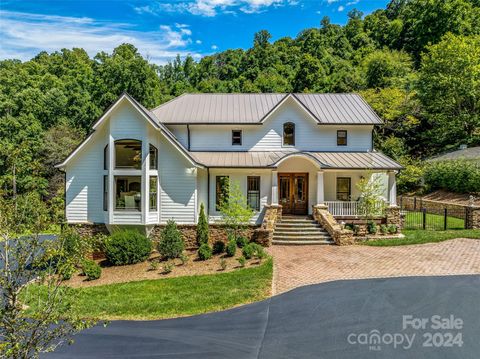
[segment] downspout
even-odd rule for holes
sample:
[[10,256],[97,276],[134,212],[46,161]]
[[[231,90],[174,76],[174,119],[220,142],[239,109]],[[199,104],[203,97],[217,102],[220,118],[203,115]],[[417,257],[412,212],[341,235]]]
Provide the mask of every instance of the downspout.
[[190,150],[190,128],[188,123],[187,125],[187,148],[189,152]]
[[208,166],[207,168],[207,218],[209,218],[210,202],[210,172]]

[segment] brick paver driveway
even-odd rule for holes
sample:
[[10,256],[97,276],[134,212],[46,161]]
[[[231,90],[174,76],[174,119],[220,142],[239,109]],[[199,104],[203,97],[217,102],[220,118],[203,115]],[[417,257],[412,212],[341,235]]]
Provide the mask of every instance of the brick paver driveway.
[[273,287],[274,295],[300,286],[342,279],[353,279],[410,276],[468,274],[480,274],[480,240],[470,239],[455,239],[436,243],[390,247],[354,246],[337,246],[333,245],[317,246],[273,246],[268,250],[274,256],[274,280]]

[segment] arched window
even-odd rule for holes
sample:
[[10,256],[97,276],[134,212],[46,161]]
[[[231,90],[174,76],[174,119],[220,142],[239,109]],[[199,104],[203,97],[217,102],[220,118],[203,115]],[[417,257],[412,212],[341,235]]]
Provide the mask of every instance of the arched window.
[[142,159],[142,142],[138,140],[128,139],[124,139],[115,141],[115,168],[126,169],[141,169]]
[[149,146],[149,169],[156,170],[158,166],[158,151],[156,147],[151,144]]
[[283,125],[283,145],[286,146],[294,146],[295,144],[295,124],[291,122],[288,122]]

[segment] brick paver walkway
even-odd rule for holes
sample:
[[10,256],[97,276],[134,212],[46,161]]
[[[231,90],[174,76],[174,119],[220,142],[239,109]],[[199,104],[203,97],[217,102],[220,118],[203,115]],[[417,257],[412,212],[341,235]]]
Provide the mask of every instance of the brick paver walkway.
[[470,239],[455,239],[442,242],[417,245],[411,245],[391,247],[349,246],[342,247],[333,245],[317,246],[273,246],[268,249],[274,258],[274,276],[273,291],[277,294],[300,286],[342,279],[353,279],[410,276],[441,275],[472,274],[480,274],[480,240]]

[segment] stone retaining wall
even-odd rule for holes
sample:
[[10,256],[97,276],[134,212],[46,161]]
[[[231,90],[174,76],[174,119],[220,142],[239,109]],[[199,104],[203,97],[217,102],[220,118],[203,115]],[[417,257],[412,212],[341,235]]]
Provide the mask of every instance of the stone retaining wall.
[[328,207],[324,205],[314,205],[313,208],[313,218],[324,227],[324,228],[330,235],[334,241],[338,245],[347,245],[354,244],[353,232],[351,230],[345,229],[338,223],[332,214],[328,211]]

